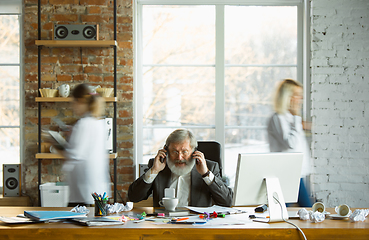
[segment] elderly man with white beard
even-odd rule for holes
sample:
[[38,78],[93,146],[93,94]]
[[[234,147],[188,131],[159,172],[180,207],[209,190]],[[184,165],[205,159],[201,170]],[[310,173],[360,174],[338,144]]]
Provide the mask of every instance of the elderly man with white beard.
[[187,206],[208,207],[214,204],[222,206],[231,206],[232,202],[233,194],[232,190],[224,184],[220,177],[220,171],[218,163],[212,161],[206,160],[203,153],[196,150],[197,146],[197,141],[192,132],[186,129],[177,129],[171,133],[168,137],[164,148],[159,150],[154,159],[150,159],[148,164],[149,168],[144,174],[130,185],[128,195],[130,201],[137,202],[145,200],[153,193],[153,207],[159,207],[159,202],[164,196],[164,188],[175,188],[176,196],[179,200],[178,207]]

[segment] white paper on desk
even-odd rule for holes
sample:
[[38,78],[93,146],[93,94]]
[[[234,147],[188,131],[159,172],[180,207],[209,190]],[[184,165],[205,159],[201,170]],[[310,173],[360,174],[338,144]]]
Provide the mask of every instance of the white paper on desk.
[[215,218],[209,219],[207,224],[210,225],[214,226],[221,225],[245,225],[247,220],[242,220],[228,216],[224,217],[226,218]]
[[244,219],[240,219],[241,216],[245,216],[242,218],[246,218],[246,215],[226,215],[225,218],[211,218],[207,220],[205,220],[198,217],[200,216],[190,216],[187,220],[183,220],[180,222],[189,222],[204,223],[202,224],[193,224],[199,226],[210,225],[214,226],[225,225],[243,225],[245,224],[245,220]]
[[230,214],[243,213],[244,211],[238,209],[226,207],[218,206],[219,205],[214,205],[211,207],[193,207],[187,206],[186,208],[192,211],[203,214],[205,212],[209,213],[213,213],[214,211],[219,214],[219,213]]
[[253,213],[253,215],[255,215],[257,217],[264,217],[265,218],[269,216],[269,213],[270,212],[266,211],[262,213],[258,212]]
[[16,216],[18,217],[8,217],[0,216],[0,222],[3,222],[9,224],[13,224],[30,223],[34,223],[43,222],[41,221],[34,221],[28,218],[20,217]]

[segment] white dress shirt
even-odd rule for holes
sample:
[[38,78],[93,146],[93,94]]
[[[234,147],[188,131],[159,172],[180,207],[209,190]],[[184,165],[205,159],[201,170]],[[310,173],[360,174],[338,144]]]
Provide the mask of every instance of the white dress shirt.
[[[191,194],[191,172],[181,176],[177,175],[178,174],[171,173],[171,177],[170,186],[168,187],[175,189],[176,197],[179,201],[177,206],[180,207],[189,206]],[[143,180],[148,184],[152,183],[155,179],[157,175],[158,174],[152,174],[150,168],[144,175]],[[215,176],[212,172],[207,176],[203,178],[203,179],[207,185],[210,185],[213,181]]]

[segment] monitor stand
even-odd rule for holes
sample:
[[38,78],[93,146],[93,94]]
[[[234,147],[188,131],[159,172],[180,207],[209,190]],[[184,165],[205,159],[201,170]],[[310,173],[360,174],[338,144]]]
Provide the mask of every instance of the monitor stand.
[[[279,181],[279,180],[280,179],[272,177],[274,178],[265,178],[266,187],[267,193],[268,204],[269,218],[263,219],[254,219],[254,221],[263,222],[281,222],[285,220],[288,220],[288,214],[283,195],[281,189]],[[278,201],[274,200],[278,198]]]

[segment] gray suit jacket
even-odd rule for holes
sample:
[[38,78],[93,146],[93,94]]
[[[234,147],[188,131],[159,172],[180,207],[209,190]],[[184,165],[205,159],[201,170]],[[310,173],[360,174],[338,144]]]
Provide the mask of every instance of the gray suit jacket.
[[[203,207],[208,207],[214,204],[222,206],[231,206],[233,197],[233,191],[223,183],[220,177],[220,172],[218,163],[208,160],[206,161],[208,168],[214,175],[214,181],[209,185],[206,184],[197,170],[195,165],[191,172],[191,187],[190,206]],[[144,181],[142,176],[133,182],[129,187],[128,196],[131,202],[138,202],[146,199],[153,193],[153,207],[159,207],[159,202],[164,196],[164,189],[170,187],[171,172],[167,165],[161,172],[159,172],[152,184],[148,184]],[[151,168],[153,164],[154,159],[150,159],[148,166]]]

